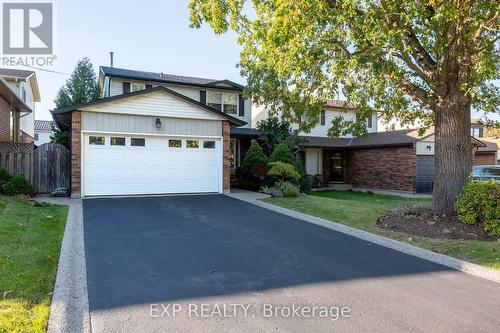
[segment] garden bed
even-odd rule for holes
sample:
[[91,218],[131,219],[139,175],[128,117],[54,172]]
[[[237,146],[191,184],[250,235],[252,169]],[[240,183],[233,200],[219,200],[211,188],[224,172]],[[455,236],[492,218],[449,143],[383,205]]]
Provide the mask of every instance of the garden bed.
[[499,237],[492,236],[484,232],[479,226],[466,224],[459,222],[455,216],[451,216],[435,215],[432,211],[430,207],[403,207],[394,210],[387,214],[377,219],[377,225],[381,228],[392,231],[403,232],[410,235],[439,239],[473,240],[486,241],[499,241]]

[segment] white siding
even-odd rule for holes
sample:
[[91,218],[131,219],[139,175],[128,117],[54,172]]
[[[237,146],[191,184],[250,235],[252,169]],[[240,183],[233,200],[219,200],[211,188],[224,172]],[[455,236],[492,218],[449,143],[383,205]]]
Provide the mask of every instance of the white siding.
[[157,117],[148,116],[87,112],[82,112],[82,130],[87,131],[112,132],[151,134],[174,135],[218,136],[222,136],[222,122],[218,120],[209,120],[187,119],[167,117],[159,117],[161,124],[160,129],[156,128],[156,121]]
[[38,135],[38,140],[34,140],[34,143],[39,146],[43,144],[51,142],[50,137],[52,133],[53,132],[41,131],[36,131],[36,132]]
[[[211,91],[216,91],[229,92],[226,90],[208,89],[200,87],[192,87],[179,85],[165,84],[154,84],[153,82],[137,81],[126,80],[116,79],[111,79],[110,96],[114,96],[118,95],[123,94],[123,82],[135,82],[143,84],[150,83],[154,87],[159,86],[163,86],[181,94],[194,100],[200,102],[200,90]],[[240,117],[239,114],[231,116],[244,121],[248,124],[241,127],[251,127],[252,117],[252,104],[251,99],[245,99],[245,112],[244,116]],[[235,94],[239,94],[239,92],[234,92]]]
[[117,100],[88,107],[81,109],[84,111],[89,111],[109,113],[126,114],[146,115],[164,117],[169,117],[212,120],[223,120],[223,117],[208,111],[200,107],[161,91],[140,95],[121,100]]
[[416,154],[419,155],[434,155],[435,149],[435,139],[434,135],[430,135],[430,136],[423,138],[422,141],[418,141],[416,144]]

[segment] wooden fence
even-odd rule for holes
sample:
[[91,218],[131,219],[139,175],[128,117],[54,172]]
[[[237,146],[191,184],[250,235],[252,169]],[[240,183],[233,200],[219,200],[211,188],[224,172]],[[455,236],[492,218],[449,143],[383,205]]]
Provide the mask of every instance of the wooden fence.
[[21,175],[25,176],[27,180],[31,183],[33,183],[33,160],[34,144],[18,143],[0,142],[0,168],[8,171],[12,175]]
[[38,193],[50,193],[55,189],[61,187],[69,187],[70,167],[70,151],[65,147],[59,144],[52,143],[41,144],[34,152],[33,165],[33,184]]
[[34,186],[38,193],[49,193],[59,187],[69,187],[70,179],[70,151],[65,147],[59,144],[51,143],[44,144],[35,149],[33,144],[0,142],[0,169],[5,169],[12,175],[23,175]]

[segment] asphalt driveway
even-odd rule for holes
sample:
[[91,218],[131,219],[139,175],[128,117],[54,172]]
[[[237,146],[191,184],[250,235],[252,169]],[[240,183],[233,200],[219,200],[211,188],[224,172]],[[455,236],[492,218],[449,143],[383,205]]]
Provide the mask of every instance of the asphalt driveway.
[[86,261],[92,332],[240,331],[372,331],[432,331],[495,332],[500,326],[500,284],[467,275],[436,264],[286,216],[222,195],[105,199],[88,199],[83,202]]

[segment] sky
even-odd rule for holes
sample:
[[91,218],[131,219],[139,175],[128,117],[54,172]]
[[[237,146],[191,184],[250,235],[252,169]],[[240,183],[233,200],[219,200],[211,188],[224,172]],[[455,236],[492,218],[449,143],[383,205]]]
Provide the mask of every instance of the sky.
[[244,85],[245,81],[239,74],[239,69],[235,67],[239,60],[239,50],[235,34],[216,35],[207,25],[200,29],[193,29],[188,26],[188,0],[165,0],[161,1],[145,0],[140,1],[94,0],[79,1],[75,0],[58,1],[56,19],[56,50],[57,60],[55,66],[44,68],[68,74],[59,74],[36,70],[42,101],[35,106],[35,119],[51,120],[50,110],[55,107],[53,102],[58,90],[65,82],[74,68],[78,60],[85,56],[89,57],[95,67],[96,73],[100,65],[110,66],[109,52],[114,51],[114,66],[123,68],[173,74],[231,80]]
[[[217,79],[228,79],[244,85],[246,81],[239,74],[239,70],[236,66],[239,60],[239,47],[236,42],[236,35],[232,33],[217,35],[206,25],[199,29],[193,29],[188,26],[188,0],[144,0],[140,1],[96,0],[55,0],[57,3],[55,16],[56,46],[55,52],[57,60],[54,67],[44,67],[61,73],[55,73],[36,70],[42,101],[35,106],[35,119],[51,120],[50,110],[55,107],[53,101],[59,89],[69,77],[79,59],[85,56],[89,57],[95,67],[96,74],[100,65],[110,66],[109,52],[114,51],[114,67]],[[480,116],[474,112],[473,117]]]

